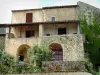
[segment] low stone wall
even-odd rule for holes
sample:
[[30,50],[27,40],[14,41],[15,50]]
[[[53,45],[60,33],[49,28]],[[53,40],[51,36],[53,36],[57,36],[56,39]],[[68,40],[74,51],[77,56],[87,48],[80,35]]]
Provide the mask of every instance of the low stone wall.
[[60,72],[58,71],[63,72],[81,72],[85,71],[85,64],[84,66],[85,62],[81,61],[43,61],[42,64],[42,68],[44,72]]
[[40,73],[28,74],[5,74],[8,75],[93,75],[91,73],[83,72],[77,72],[65,73],[57,72],[59,73]]

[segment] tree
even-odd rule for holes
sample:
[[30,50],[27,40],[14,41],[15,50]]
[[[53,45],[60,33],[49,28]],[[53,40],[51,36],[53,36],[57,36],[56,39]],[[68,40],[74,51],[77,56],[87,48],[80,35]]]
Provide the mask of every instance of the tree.
[[[42,72],[42,61],[46,61],[51,60],[52,55],[52,51],[47,48],[49,47],[44,46],[40,46],[37,45],[33,46],[33,47],[29,49],[27,53],[28,53],[28,55],[30,62],[28,63],[26,63],[22,66],[18,66],[14,59],[14,57],[8,54],[2,50],[0,50],[0,74],[14,74],[12,73],[16,74],[20,74],[21,72],[21,74],[30,73],[38,72]],[[34,63],[37,63],[38,66],[34,66]]]
[[15,63],[14,57],[13,57],[2,50],[0,50],[0,74],[9,74],[7,73],[12,74],[15,70],[13,67]]
[[[85,50],[85,52],[89,54],[90,61],[92,62],[95,69],[99,67],[97,66],[100,66],[100,22],[98,20],[97,16],[94,16],[93,18],[93,22],[90,26],[87,22],[85,17],[83,20],[81,20],[82,29],[83,33],[84,34],[86,39],[84,44]],[[98,15],[100,15],[99,13]]]
[[28,50],[28,54],[30,59],[30,63],[35,63],[33,64],[37,63],[35,66],[37,65],[38,67],[42,68],[42,61],[46,61],[51,60],[52,55],[52,51],[50,50],[49,49],[49,48],[43,45],[39,46],[37,45],[35,46],[34,46]]

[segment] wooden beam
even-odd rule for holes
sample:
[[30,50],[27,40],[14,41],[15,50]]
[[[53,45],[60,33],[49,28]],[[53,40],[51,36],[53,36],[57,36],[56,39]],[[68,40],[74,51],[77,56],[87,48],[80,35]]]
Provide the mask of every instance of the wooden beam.
[[10,40],[11,36],[10,38],[11,31],[11,27],[9,27],[9,36],[8,36]]

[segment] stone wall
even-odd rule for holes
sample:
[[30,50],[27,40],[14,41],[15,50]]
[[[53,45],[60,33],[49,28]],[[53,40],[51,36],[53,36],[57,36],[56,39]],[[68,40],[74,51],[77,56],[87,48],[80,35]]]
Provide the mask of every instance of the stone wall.
[[20,11],[16,12],[18,11],[14,12],[12,12],[12,18],[11,22],[14,23],[26,23],[26,13],[33,13],[33,22],[42,22],[43,20],[43,16],[42,9],[36,9],[38,10],[34,10]]
[[3,50],[5,49],[5,35],[0,35],[0,49]]
[[[69,7],[71,8],[65,7],[67,8],[59,8],[47,9],[43,9],[44,14],[43,12],[44,16],[44,21],[48,21],[46,22],[51,21],[52,21],[52,17],[55,17],[55,20],[58,21],[72,20],[77,20],[78,19],[77,16],[76,11],[76,7]],[[51,13],[52,13],[52,14],[51,15]]]
[[85,62],[79,61],[44,61],[43,60],[42,65],[43,72],[78,72],[76,71],[81,72],[85,71],[85,65],[84,67]]
[[53,43],[57,43],[61,45],[63,49],[63,61],[82,61],[84,57],[83,41],[82,36],[81,34],[69,34],[67,35],[63,35],[59,36],[61,35],[55,36],[57,35],[53,36],[47,36],[41,37],[41,44],[44,45],[48,46],[48,48],[50,44],[51,45]]
[[[99,21],[100,23],[100,19],[98,17],[100,17],[100,13],[100,9],[93,6],[85,3],[84,2],[80,2],[79,0],[78,5],[80,7],[77,7],[77,12],[80,18],[83,19],[84,19],[84,16],[85,14],[87,21],[88,19],[89,14],[91,14],[92,22],[94,17],[95,17],[98,23]],[[97,20],[97,18],[98,18],[98,19]],[[98,16],[98,15],[99,15],[99,16]]]
[[99,14],[100,10],[100,9],[93,6],[85,3],[84,2],[80,2],[80,0],[78,3],[79,7],[78,11],[79,9],[79,13],[85,14],[87,12],[92,12],[90,13],[94,14],[98,12]]
[[77,72],[65,73],[57,72],[59,73],[39,73],[27,74],[5,74],[8,75],[93,75],[91,73],[83,72]]
[[47,21],[52,21],[52,17],[55,17],[55,20],[58,21],[73,20],[78,20],[76,13],[76,7],[69,7],[71,8],[67,7],[65,8],[58,8],[48,9],[44,9],[40,8],[42,9],[38,9],[34,10],[36,9],[30,10],[16,11],[14,12],[13,10],[12,14],[12,18],[11,22],[14,23],[26,23],[26,13],[33,13],[33,17],[32,15],[33,19],[33,22],[47,22],[45,21],[49,22]]

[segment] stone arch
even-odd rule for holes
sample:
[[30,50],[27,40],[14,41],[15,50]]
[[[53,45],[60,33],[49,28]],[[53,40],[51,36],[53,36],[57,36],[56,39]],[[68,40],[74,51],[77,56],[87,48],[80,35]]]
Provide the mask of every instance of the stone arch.
[[61,45],[62,44],[57,43],[53,43],[49,45],[49,49],[53,51],[53,55],[52,59],[55,61],[58,61],[63,60],[63,49]]
[[21,61],[25,61],[25,58],[27,63],[28,61],[27,51],[30,47],[30,46],[26,44],[23,44],[19,46],[17,52],[18,60]]

